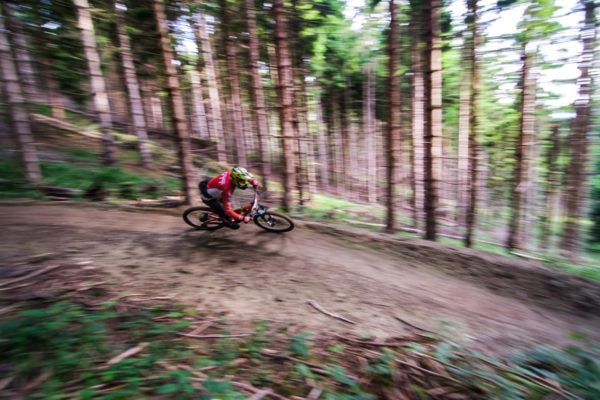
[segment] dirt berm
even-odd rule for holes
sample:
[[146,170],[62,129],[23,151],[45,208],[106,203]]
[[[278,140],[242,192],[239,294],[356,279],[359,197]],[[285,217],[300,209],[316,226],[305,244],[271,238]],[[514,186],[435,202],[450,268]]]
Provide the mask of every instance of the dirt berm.
[[483,284],[488,288],[504,296],[509,296],[538,304],[544,307],[566,312],[575,312],[582,315],[592,312],[597,312],[600,307],[600,282],[580,277],[550,268],[538,262],[521,260],[506,256],[465,248],[460,248],[429,241],[416,239],[395,238],[382,233],[375,233],[331,224],[303,221],[303,225],[313,230],[342,238],[347,241],[373,249],[412,258],[416,261],[447,273],[478,284]]

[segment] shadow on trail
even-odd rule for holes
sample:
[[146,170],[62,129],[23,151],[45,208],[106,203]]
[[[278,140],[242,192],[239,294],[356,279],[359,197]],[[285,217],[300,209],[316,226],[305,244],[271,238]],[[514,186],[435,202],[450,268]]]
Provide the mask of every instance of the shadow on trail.
[[252,260],[259,261],[266,256],[283,256],[283,252],[285,248],[290,242],[290,238],[285,235],[262,231],[221,231],[209,232],[190,229],[180,235],[181,243],[172,243],[179,248],[181,244],[185,244],[190,251],[206,252],[215,257],[224,258],[230,258],[233,256],[237,256]]

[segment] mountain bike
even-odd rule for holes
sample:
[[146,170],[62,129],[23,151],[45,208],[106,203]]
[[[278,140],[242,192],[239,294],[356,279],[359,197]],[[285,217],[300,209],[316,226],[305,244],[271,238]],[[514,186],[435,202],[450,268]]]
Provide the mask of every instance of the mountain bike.
[[[252,202],[235,210],[239,214],[246,216],[250,216],[255,224],[261,228],[268,231],[278,233],[288,232],[295,228],[292,220],[288,217],[279,213],[268,210],[269,209],[259,203],[259,191],[254,188],[254,196]],[[191,226],[199,230],[214,231],[222,228],[228,226],[219,215],[212,211],[209,207],[202,206],[188,208],[184,211],[183,216],[184,221]]]

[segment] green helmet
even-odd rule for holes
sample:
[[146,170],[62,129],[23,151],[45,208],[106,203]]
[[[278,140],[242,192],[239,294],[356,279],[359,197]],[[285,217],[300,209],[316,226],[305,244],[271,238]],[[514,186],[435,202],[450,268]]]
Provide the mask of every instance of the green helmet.
[[253,179],[253,175],[244,168],[238,166],[234,166],[230,173],[231,179],[235,186],[241,189],[246,189],[248,186],[250,180]]

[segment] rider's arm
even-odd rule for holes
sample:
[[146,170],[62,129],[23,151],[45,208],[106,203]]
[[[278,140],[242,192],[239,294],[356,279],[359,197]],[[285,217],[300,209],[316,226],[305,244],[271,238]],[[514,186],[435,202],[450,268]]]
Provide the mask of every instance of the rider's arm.
[[225,214],[229,216],[235,220],[243,220],[244,218],[243,216],[235,212],[232,205],[230,193],[229,195],[228,191],[223,191],[222,198],[223,205],[225,213]]
[[258,187],[260,186],[259,182],[255,179],[250,179],[252,180],[249,180],[250,185],[255,186],[253,187]]

